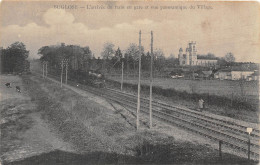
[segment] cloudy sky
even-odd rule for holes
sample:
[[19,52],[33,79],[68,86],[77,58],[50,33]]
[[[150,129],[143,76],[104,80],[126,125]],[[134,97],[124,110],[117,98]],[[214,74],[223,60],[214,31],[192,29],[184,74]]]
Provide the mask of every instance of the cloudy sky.
[[[96,57],[99,56],[105,42],[112,42],[115,46],[115,48],[119,47],[124,51],[130,43],[134,43],[138,44],[138,31],[142,30],[142,43],[146,51],[149,51],[150,37],[150,31],[153,30],[154,34],[154,48],[162,49],[167,57],[172,53],[177,57],[179,47],[186,48],[188,41],[196,41],[197,45],[198,54],[205,54],[209,52],[213,53],[219,57],[223,56],[228,52],[232,52],[235,56],[237,61],[250,62],[248,61],[260,63],[259,31],[260,27],[259,11],[259,4],[256,2],[154,2],[69,2],[5,2],[1,2],[0,19],[0,45],[5,48],[15,41],[20,41],[25,43],[30,52],[30,57],[35,58],[39,58],[37,52],[40,47],[48,45],[52,45],[63,42],[66,44],[74,44],[84,46],[89,46]],[[56,9],[62,5],[76,5],[78,9]],[[104,7],[105,9],[87,9],[87,5],[94,7]],[[197,5],[204,5],[209,8],[199,9]],[[115,9],[115,6],[124,6],[125,9]],[[175,8],[160,10],[166,6]],[[179,6],[184,6],[188,8],[180,10]],[[152,6],[157,6],[159,9],[151,9]],[[130,9],[126,9],[127,5],[133,7]],[[109,5],[113,9],[107,9]],[[143,9],[138,8],[140,5]],[[144,8],[148,5],[148,9]]]

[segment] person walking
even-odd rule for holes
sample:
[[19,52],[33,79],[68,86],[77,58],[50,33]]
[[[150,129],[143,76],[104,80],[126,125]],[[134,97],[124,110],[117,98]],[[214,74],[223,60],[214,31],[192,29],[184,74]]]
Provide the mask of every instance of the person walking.
[[204,100],[201,98],[199,101],[199,110],[202,111],[204,107]]

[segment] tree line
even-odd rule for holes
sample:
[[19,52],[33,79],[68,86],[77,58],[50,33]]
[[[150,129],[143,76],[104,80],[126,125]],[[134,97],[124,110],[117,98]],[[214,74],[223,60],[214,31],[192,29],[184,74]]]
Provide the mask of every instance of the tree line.
[[5,49],[2,49],[1,54],[1,69],[2,73],[17,73],[28,72],[29,70],[30,64],[28,60],[27,59],[29,55],[29,51],[26,48],[25,44],[21,42],[15,42],[9,46]]
[[[119,46],[117,49],[113,43],[107,42],[103,46],[100,56],[97,59],[88,46],[83,47],[76,45],[66,45],[63,43],[58,45],[44,46],[39,49],[38,53],[41,57],[40,59],[43,61],[48,61],[50,65],[56,70],[60,69],[60,64],[61,60],[65,58],[69,60],[69,68],[75,70],[97,70],[103,72],[109,73],[117,71],[119,72],[122,66],[122,63],[124,63],[124,69],[129,73],[135,73],[138,69],[139,55],[141,52],[142,70],[145,71],[149,71],[151,62],[151,52],[149,51],[145,52],[143,46],[139,51],[139,46],[134,43],[130,43],[128,47],[124,50],[121,50]],[[153,53],[154,58],[153,62],[154,70],[158,72],[162,72],[165,68],[169,68],[178,67],[180,61],[172,54],[166,59],[164,52],[160,49],[155,49]],[[219,60],[219,65],[226,65],[235,61],[234,55],[231,53],[227,53],[224,57],[220,58],[211,53],[204,55],[198,55],[198,58],[215,59]]]
[[[127,49],[122,51],[119,46],[116,49],[114,44],[108,42],[104,44],[101,54],[101,57],[96,58],[88,46],[83,47],[76,45],[66,45],[63,43],[58,45],[44,46],[39,49],[37,53],[41,56],[40,59],[42,61],[48,61],[51,67],[58,71],[60,67],[60,63],[62,59],[69,59],[69,69],[76,70],[97,70],[103,72],[109,73],[113,71],[119,71],[122,66],[122,62],[124,62],[124,67],[129,73],[137,71],[139,59],[139,53],[141,53],[142,67],[142,70],[146,71],[150,71],[151,54],[149,51],[144,53],[144,49],[142,46],[140,51],[138,45],[131,43],[127,48]],[[162,50],[160,49],[156,49],[153,54],[154,54],[154,68],[159,71],[162,71],[165,66],[169,66],[177,65],[179,59],[171,58],[166,58]]]
[[[142,67],[143,71],[150,71],[151,55],[150,51],[145,52],[143,47],[141,47],[141,52],[137,44],[131,43],[129,45],[125,50],[121,50],[120,47],[115,48],[115,44],[109,42],[104,44],[103,49],[101,53],[101,57],[96,58],[88,46],[82,47],[78,45],[66,45],[63,43],[56,45],[44,46],[39,49],[38,52],[41,61],[48,61],[49,65],[57,71],[59,70],[61,61],[63,59],[69,59],[69,68],[75,70],[87,70],[91,69],[95,70],[99,70],[103,72],[120,71],[122,62],[124,62],[124,69],[126,69],[128,73],[134,73],[138,70],[139,54],[141,53]],[[28,60],[29,52],[26,48],[25,44],[21,42],[15,42],[9,46],[5,49],[2,49],[1,61],[2,69],[2,73],[16,73],[23,72],[28,70],[29,64]],[[154,70],[160,72],[166,68],[170,68],[178,66],[179,62],[177,58],[172,54],[166,59],[164,52],[160,49],[155,49],[153,53],[154,59],[153,57]],[[198,55],[198,58],[203,58],[218,59],[220,65],[225,65],[229,64],[235,61],[234,55],[232,53],[228,53],[222,58],[217,58],[213,53],[209,53],[206,55]]]

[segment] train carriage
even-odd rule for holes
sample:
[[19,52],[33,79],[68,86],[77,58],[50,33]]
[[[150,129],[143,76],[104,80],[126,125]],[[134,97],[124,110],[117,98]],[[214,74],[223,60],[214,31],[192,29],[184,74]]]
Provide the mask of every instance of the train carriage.
[[88,85],[100,88],[104,88],[105,86],[105,79],[104,75],[99,72],[93,70],[85,71],[78,70],[71,73],[71,78],[82,84],[87,85]]

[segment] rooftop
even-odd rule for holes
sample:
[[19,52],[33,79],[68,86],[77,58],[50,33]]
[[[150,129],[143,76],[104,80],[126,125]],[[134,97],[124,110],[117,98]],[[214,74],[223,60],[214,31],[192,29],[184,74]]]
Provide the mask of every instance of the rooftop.
[[219,72],[225,72],[238,71],[245,71],[243,72],[248,71],[254,72],[255,71],[249,68],[237,67],[230,67],[228,68],[220,69]]

